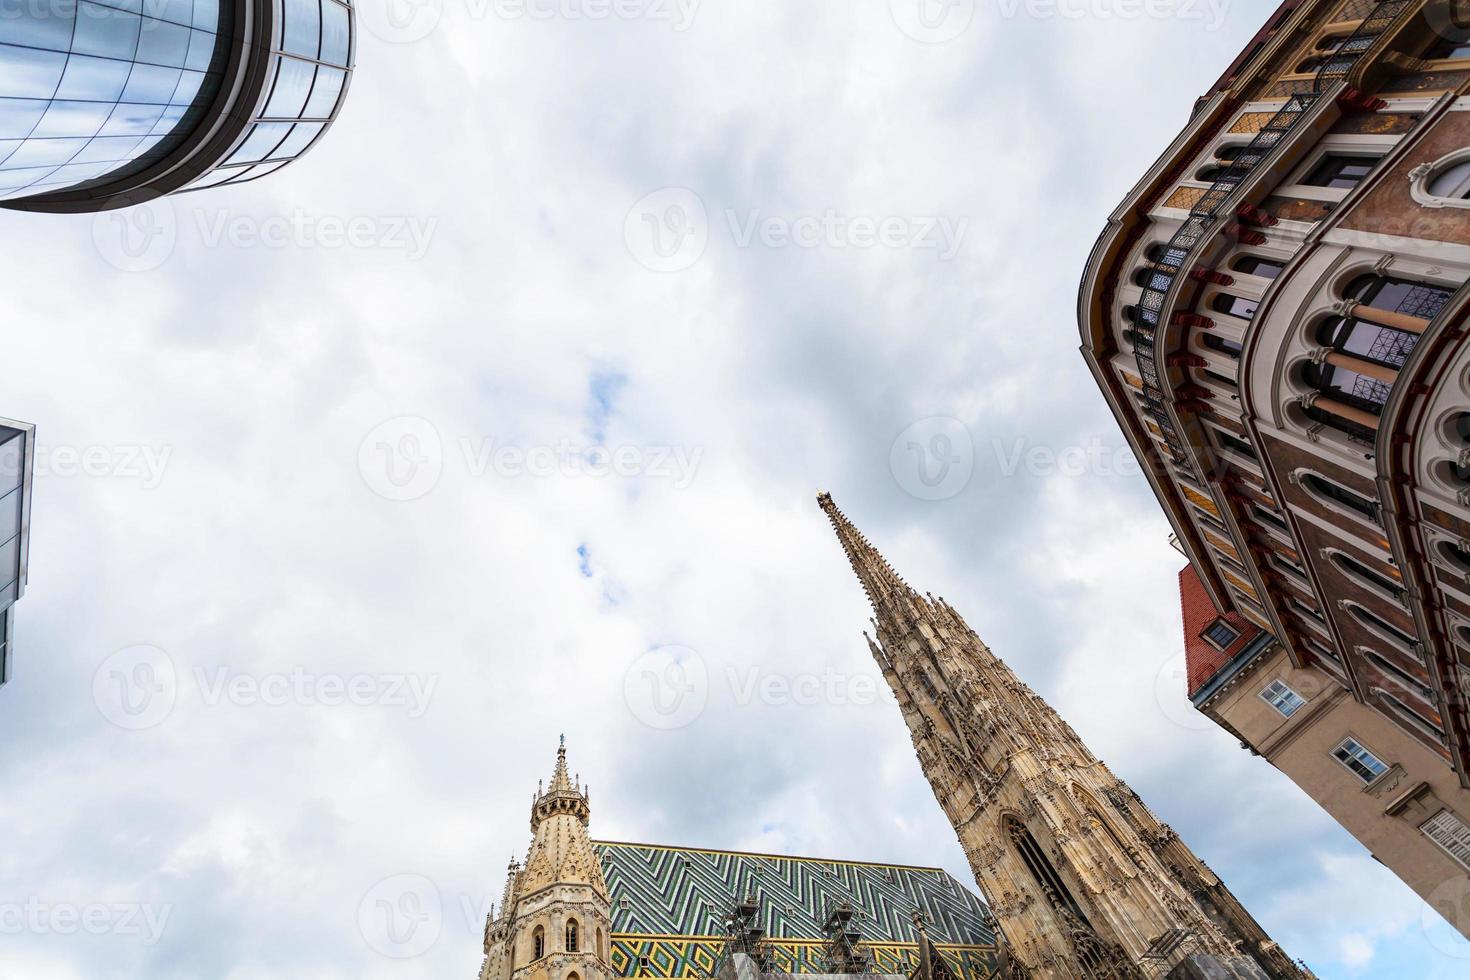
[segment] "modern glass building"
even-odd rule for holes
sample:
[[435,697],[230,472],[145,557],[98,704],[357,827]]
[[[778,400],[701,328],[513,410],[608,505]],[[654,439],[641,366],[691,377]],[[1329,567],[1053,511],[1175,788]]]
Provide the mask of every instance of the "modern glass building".
[[0,205],[25,210],[79,212],[123,207],[176,191],[253,180],[288,164],[312,146],[335,119],[347,91],[354,55],[354,15],[349,3],[336,0],[0,0]]
[[34,465],[34,426],[0,418],[0,686],[9,679],[10,653],[12,648],[13,606],[23,593],[26,581],[29,534],[30,498]]

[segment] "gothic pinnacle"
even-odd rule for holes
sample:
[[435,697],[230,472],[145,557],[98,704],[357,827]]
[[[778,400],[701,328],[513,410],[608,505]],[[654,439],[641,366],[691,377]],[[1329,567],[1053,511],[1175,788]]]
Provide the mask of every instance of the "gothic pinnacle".
[[856,575],[862,584],[875,611],[882,613],[882,606],[897,596],[911,596],[915,594],[877,550],[855,527],[835,504],[830,493],[823,491],[817,495],[817,503],[827,515]]

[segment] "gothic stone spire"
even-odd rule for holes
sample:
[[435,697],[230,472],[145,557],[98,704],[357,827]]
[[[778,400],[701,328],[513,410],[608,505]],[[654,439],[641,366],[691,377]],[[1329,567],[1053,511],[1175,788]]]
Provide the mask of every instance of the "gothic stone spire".
[[874,607],[877,638],[869,646],[896,694],[922,768],[955,831],[1009,946],[1009,955],[1034,976],[1072,980],[1102,976],[1124,980],[1140,979],[1151,946],[1176,929],[1195,935],[1201,953],[1236,962],[1243,951],[1272,980],[1295,980],[1302,975],[1207,869],[1087,747],[1068,724],[984,645],[951,605],[914,592],[836,507],[828,493],[817,496]]

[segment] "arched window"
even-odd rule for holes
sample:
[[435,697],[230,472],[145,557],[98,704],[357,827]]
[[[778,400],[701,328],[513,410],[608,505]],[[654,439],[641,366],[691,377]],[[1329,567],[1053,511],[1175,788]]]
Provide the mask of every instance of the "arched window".
[[1426,182],[1426,189],[1430,196],[1462,200],[1470,197],[1470,160],[1462,160],[1439,169],[1430,174]]
[[1365,518],[1375,524],[1379,524],[1377,503],[1368,498],[1313,473],[1302,473],[1300,479],[1304,488],[1320,500],[1340,505]]
[[1302,74],[1315,73],[1330,59],[1326,56],[1315,56],[1306,59],[1297,65],[1295,69],[1295,73]]
[[1332,317],[1322,323],[1315,334],[1318,343],[1335,351],[1391,368],[1401,368],[1419,339],[1415,334],[1358,319]]
[[1256,452],[1249,442],[1234,435],[1219,429],[1212,429],[1216,441],[1222,447],[1253,460],[1258,458]]
[[1399,719],[1436,742],[1445,743],[1445,734],[1441,728],[1424,717],[1390,692],[1379,689],[1377,693]]
[[1452,416],[1445,424],[1446,437],[1455,447],[1463,447],[1470,446],[1470,412],[1461,411]]
[[1335,550],[1329,553],[1329,559],[1336,568],[1348,578],[1375,593],[1399,603],[1403,602],[1406,590],[1401,582],[1375,569],[1351,555]]
[[595,932],[596,942],[596,955],[606,958],[606,951],[604,947],[604,935],[602,930],[599,925]]
[[1425,53],[1423,57],[1427,60],[1446,60],[1470,58],[1470,41],[1459,35],[1464,32],[1458,31],[1450,31],[1450,36],[1439,38]]
[[1201,335],[1201,342],[1205,347],[1222,353],[1232,358],[1238,359],[1243,348],[1241,344],[1218,334],[1206,332]]
[[[1391,384],[1342,366],[1307,361],[1301,365],[1300,378],[1304,384],[1338,401],[1376,415],[1381,414],[1391,392]],[[1352,423],[1355,429],[1362,429],[1367,427]]]
[[[1214,183],[1227,173],[1229,165],[1213,164],[1202,168],[1196,173],[1196,180],[1207,183]],[[1235,183],[1237,178],[1232,178],[1231,183]]]
[[1135,272],[1133,280],[1136,285],[1142,288],[1149,288],[1159,291],[1166,291],[1173,280],[1170,274],[1148,267],[1141,267]]
[[1445,560],[1462,572],[1470,572],[1470,552],[1456,542],[1448,541],[1441,541],[1438,546],[1439,553]]
[[572,919],[566,924],[565,935],[565,950],[568,952],[579,952],[579,929],[577,920]]
[[538,960],[545,956],[546,952],[545,943],[545,936],[544,927],[537,925],[534,930],[532,942],[533,960]]
[[1333,52],[1337,51],[1346,40],[1348,35],[1344,34],[1336,34],[1332,35],[1327,35],[1320,39],[1315,46],[1317,51]]
[[1353,280],[1344,291],[1344,296],[1378,309],[1396,312],[1429,320],[1433,319],[1446,304],[1454,291],[1444,286],[1416,280],[1393,278],[1370,273]]
[[1449,486],[1457,490],[1470,482],[1470,466],[1461,463],[1457,458],[1453,460],[1443,460],[1435,464],[1436,475]]
[[1417,643],[1416,638],[1373,612],[1354,602],[1348,602],[1347,609],[1365,628],[1386,640],[1400,645],[1411,652]]
[[1264,278],[1275,279],[1284,269],[1285,263],[1255,255],[1245,254],[1236,258],[1230,267],[1235,271]]
[[1004,821],[1007,835],[1041,889],[1046,899],[1054,906],[1066,908],[1085,922],[1086,916],[1048,857],[1025,826],[1013,817],[1007,816]]
[[1235,161],[1245,152],[1249,145],[1245,142],[1219,147],[1214,154],[1217,159],[1229,162]]
[[1200,370],[1204,376],[1227,388],[1234,389],[1238,387],[1236,380],[1233,378],[1208,368],[1205,368]]
[[1393,662],[1388,658],[1369,648],[1360,648],[1359,652],[1388,677],[1392,678],[1408,690],[1414,692],[1432,704],[1433,700],[1432,690],[1427,683]]
[[1460,625],[1455,626],[1455,638],[1461,644],[1470,648],[1470,626]]
[[1254,316],[1258,304],[1257,300],[1222,292],[1216,295],[1211,302],[1211,308],[1216,311],[1243,319],[1249,320]]

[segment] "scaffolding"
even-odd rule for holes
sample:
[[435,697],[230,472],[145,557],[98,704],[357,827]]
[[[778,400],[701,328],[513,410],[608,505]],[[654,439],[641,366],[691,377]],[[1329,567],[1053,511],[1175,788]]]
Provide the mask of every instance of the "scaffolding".
[[837,903],[830,908],[823,929],[826,939],[823,949],[827,974],[864,974],[872,971],[872,955],[862,940],[861,932],[854,927],[853,922],[856,912],[851,904],[845,900]]

